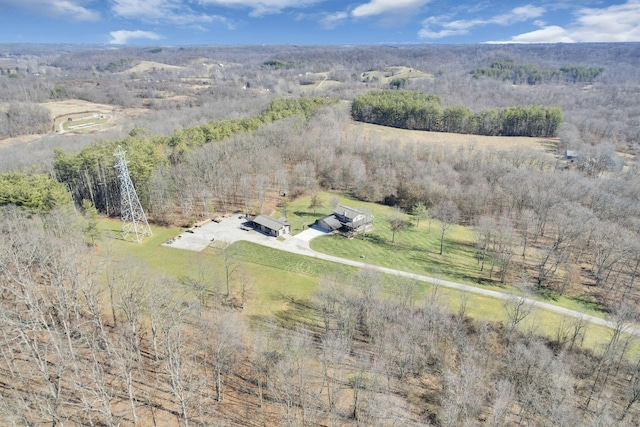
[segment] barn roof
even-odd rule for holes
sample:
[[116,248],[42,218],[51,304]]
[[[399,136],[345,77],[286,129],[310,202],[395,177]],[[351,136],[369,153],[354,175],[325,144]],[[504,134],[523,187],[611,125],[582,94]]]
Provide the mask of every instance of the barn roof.
[[267,228],[274,230],[280,230],[285,226],[289,225],[285,218],[278,219],[265,215],[260,215],[251,220],[256,224],[261,225]]

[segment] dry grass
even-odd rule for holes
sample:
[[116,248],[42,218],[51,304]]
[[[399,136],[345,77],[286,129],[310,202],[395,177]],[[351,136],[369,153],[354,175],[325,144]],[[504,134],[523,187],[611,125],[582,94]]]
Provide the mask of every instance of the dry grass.
[[154,69],[163,70],[168,70],[177,71],[184,70],[184,67],[171,65],[166,64],[152,61],[141,61],[140,63],[133,67],[127,70],[122,72],[122,74],[137,73],[141,73],[150,71]]
[[433,147],[451,150],[455,150],[472,146],[478,149],[489,149],[497,151],[503,151],[517,149],[531,149],[550,154],[555,151],[558,142],[558,138],[511,137],[474,135],[401,129],[359,122],[353,122],[346,127],[346,132],[356,138],[373,141],[409,144],[428,144]]
[[410,79],[423,78],[433,78],[432,74],[425,73],[414,68],[402,66],[392,66],[381,70],[374,70],[363,73],[362,77],[366,80],[376,80],[381,82],[388,83],[397,78],[406,78]]
[[57,117],[63,115],[68,115],[91,111],[103,113],[111,113],[116,107],[112,105],[95,103],[76,99],[66,100],[43,103],[41,105],[49,109],[52,117]]

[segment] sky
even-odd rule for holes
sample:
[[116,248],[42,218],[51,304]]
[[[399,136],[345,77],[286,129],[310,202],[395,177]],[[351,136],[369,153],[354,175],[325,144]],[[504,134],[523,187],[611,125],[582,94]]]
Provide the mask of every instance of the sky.
[[0,43],[58,43],[124,45],[251,45],[274,44],[302,45],[399,44],[433,43],[452,44],[509,43],[640,42],[640,0],[533,0],[527,1],[439,0],[143,0],[0,0]]

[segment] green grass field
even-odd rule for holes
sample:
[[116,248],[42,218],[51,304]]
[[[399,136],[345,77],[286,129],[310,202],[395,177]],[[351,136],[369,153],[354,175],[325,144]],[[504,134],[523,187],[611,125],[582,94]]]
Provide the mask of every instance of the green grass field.
[[[340,203],[366,212],[374,216],[374,228],[364,236],[347,239],[338,235],[323,236],[312,240],[311,247],[316,251],[348,259],[444,279],[502,292],[512,292],[516,290],[508,283],[502,283],[494,277],[489,277],[488,269],[481,271],[475,255],[473,230],[469,227],[452,226],[445,235],[443,255],[439,255],[440,243],[440,222],[433,220],[421,220],[418,226],[413,226],[396,234],[394,244],[388,220],[395,214],[394,208],[360,201],[338,194],[324,192],[319,194],[324,206],[314,213],[309,207],[311,197],[304,197],[290,203],[287,217],[292,226],[292,234],[297,234],[316,220],[332,212],[329,201],[333,197],[339,197]],[[571,309],[602,317],[603,313],[587,300],[577,297],[546,294],[531,297]],[[411,216],[404,214],[405,220],[414,220]],[[284,212],[278,211],[275,216],[283,216]]]
[[[474,257],[471,229],[455,225],[446,236],[443,256],[439,254],[439,223],[423,220],[418,227],[412,227],[396,235],[396,242],[391,244],[391,233],[387,219],[393,212],[392,208],[358,201],[340,195],[340,203],[374,214],[375,228],[362,238],[347,239],[340,236],[320,237],[312,241],[312,248],[318,251],[345,258],[503,291],[509,291],[509,287],[488,281],[480,272]],[[231,246],[240,268],[250,276],[252,295],[243,313],[253,319],[273,315],[283,319],[293,303],[298,307],[309,301],[316,290],[321,276],[327,274],[338,274],[345,277],[345,283],[357,272],[355,268],[273,249],[247,242],[237,242]],[[125,241],[120,236],[120,221],[104,219],[99,223],[103,233],[98,246],[118,258],[133,258],[158,273],[178,278],[197,274],[204,269],[211,278],[211,283],[219,282],[224,275],[224,263],[220,253],[221,248],[210,248],[200,253],[160,246],[164,242],[184,230],[177,228],[152,227],[153,235],[139,244]],[[437,291],[441,301],[453,312],[458,312],[462,300],[466,300],[466,314],[471,317],[491,321],[504,321],[506,317],[503,301],[488,297],[440,287]],[[309,207],[310,197],[301,198],[291,203],[288,210],[288,219],[292,226],[292,234],[296,234],[330,211],[329,200],[335,194],[321,193],[325,205],[314,214]],[[542,310],[535,310],[522,327],[553,338],[562,320],[562,315]],[[595,349],[608,338],[610,331],[606,328],[589,324],[584,347]],[[588,312],[583,305],[571,299],[565,298],[554,301],[557,305]],[[427,295],[433,288],[431,284],[419,283],[419,297]]]

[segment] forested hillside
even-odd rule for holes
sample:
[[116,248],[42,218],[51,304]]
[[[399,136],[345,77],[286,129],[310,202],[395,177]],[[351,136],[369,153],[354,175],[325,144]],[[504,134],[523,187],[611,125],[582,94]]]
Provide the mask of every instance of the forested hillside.
[[[104,49],[90,47],[0,46],[0,163],[0,383],[0,417],[16,425],[438,425],[636,425],[640,421],[638,351],[629,327],[637,324],[640,299],[640,169],[637,162],[640,122],[640,46],[625,44],[525,46],[227,47],[167,47]],[[411,230],[440,238],[440,251],[392,267],[401,269],[430,262],[429,272],[464,268],[465,282],[514,295],[487,308],[503,313],[498,321],[469,316],[464,295],[446,300],[438,287],[324,264],[289,271],[281,253],[247,244],[216,245],[197,255],[159,245],[185,227],[230,212],[316,217],[322,191],[385,209],[371,232],[358,237],[358,244],[400,254],[415,253],[401,237]],[[156,234],[134,250],[109,230],[121,207],[113,154],[118,144],[126,149],[130,174]],[[526,323],[531,307],[524,295],[610,318],[615,326],[597,333],[597,345],[583,339],[592,326],[578,318],[551,325],[542,317],[546,333]],[[452,226],[468,240],[447,240]],[[291,203],[308,198],[309,208],[290,209]],[[277,288],[267,301],[256,289]]]

